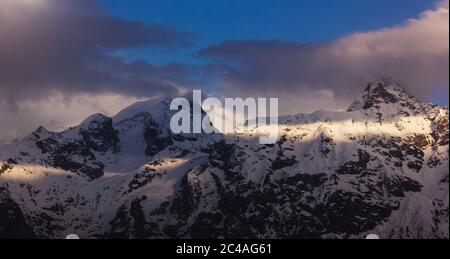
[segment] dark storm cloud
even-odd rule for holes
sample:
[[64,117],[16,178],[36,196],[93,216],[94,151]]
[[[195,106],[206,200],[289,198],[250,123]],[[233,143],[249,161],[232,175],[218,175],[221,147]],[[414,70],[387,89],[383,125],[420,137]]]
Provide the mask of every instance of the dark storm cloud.
[[150,25],[110,16],[96,1],[75,0],[3,0],[0,4],[0,93],[10,101],[45,95],[50,91],[58,91],[67,94],[85,92],[117,92],[129,95],[150,95],[175,93],[178,84],[189,84],[189,77],[192,71],[188,66],[176,65],[157,66],[143,62],[128,63],[119,58],[114,58],[107,54],[111,50],[140,46],[174,47],[189,43],[193,34],[180,32],[173,28],[161,25]]
[[399,26],[370,32],[352,34],[324,44],[311,44],[307,45],[293,42],[249,40],[224,41],[220,44],[211,46],[200,51],[200,56],[212,58],[218,64],[222,64],[221,74],[222,84],[232,92],[247,95],[265,93],[275,96],[292,95],[307,91],[330,90],[339,98],[355,97],[368,82],[384,78],[398,81],[416,95],[425,95],[431,93],[431,88],[439,85],[448,89],[449,49],[449,22],[448,1],[442,1],[448,5],[442,4],[434,10],[425,11],[418,19],[412,19]]
[[270,41],[248,40],[237,40],[235,41],[226,41],[218,45],[211,46],[200,51],[200,55],[206,57],[210,57],[223,66],[217,66],[213,67],[222,72],[221,76],[228,86],[239,88],[243,90],[253,88],[262,89],[270,89],[276,86],[280,86],[284,89],[294,88],[303,83],[316,81],[316,73],[311,73],[306,65],[314,56],[320,47],[313,45],[304,45],[296,43],[284,42],[278,40]]

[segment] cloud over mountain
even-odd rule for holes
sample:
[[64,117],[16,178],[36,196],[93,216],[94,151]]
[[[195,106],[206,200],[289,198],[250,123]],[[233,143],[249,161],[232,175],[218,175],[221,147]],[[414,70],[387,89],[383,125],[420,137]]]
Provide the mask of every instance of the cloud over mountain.
[[420,14],[418,18],[408,20],[398,26],[372,31],[354,33],[326,43],[303,44],[295,42],[288,42],[277,40],[268,41],[254,40],[238,40],[226,41],[201,50],[199,55],[210,58],[223,65],[220,70],[222,83],[230,92],[246,95],[263,94],[275,96],[284,96],[307,95],[312,92],[323,91],[330,91],[334,99],[353,97],[353,93],[358,92],[367,82],[383,78],[394,80],[399,82],[415,94],[423,96],[431,93],[433,87],[438,87],[442,91],[448,89],[449,51],[449,16],[448,1],[443,1],[433,10],[428,10]]
[[111,50],[142,46],[173,47],[188,44],[192,39],[193,35],[168,26],[135,22],[112,16],[96,1],[76,0],[43,0],[39,1],[27,0],[3,0],[0,4],[0,34],[3,38],[0,42],[0,94],[11,103],[24,99],[45,95],[52,91],[62,92],[66,95],[77,93],[89,93],[108,92],[123,93],[127,95],[144,95],[149,96],[176,92],[177,84],[181,84],[190,74],[189,67],[175,64],[162,66],[141,62],[127,62],[122,59],[106,54]]

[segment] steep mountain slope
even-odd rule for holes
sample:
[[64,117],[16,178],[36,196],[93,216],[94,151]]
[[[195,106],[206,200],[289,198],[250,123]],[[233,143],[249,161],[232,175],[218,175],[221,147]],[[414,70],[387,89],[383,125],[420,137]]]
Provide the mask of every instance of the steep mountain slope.
[[448,238],[449,187],[448,178],[448,109],[419,101],[394,83],[381,81],[369,85],[346,112],[318,112],[280,118],[280,139],[275,145],[260,145],[257,133],[226,135],[189,134],[175,135],[168,129],[172,113],[168,108],[168,101],[157,99],[133,105],[112,118],[98,114],[89,118],[78,126],[59,133],[49,132],[42,127],[18,142],[0,147],[0,237],[16,233],[16,237],[62,238],[73,232],[85,238],[360,238],[369,233],[375,233],[385,238]]

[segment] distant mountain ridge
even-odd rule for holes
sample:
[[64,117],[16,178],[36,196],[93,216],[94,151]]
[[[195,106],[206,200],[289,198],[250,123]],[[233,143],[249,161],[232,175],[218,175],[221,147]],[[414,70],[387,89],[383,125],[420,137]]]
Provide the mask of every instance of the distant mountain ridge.
[[449,141],[448,108],[421,102],[394,82],[380,81],[369,84],[345,112],[320,112],[281,117],[279,121],[280,138],[275,145],[260,145],[257,137],[252,133],[230,135],[214,134],[173,134],[168,125],[174,112],[169,110],[169,100],[155,99],[130,106],[112,118],[99,114],[91,116],[78,126],[59,133],[51,132],[42,127],[15,143],[0,146],[0,237],[16,237],[63,238],[72,232],[83,238],[362,238],[372,232],[384,238],[448,238],[449,194],[448,149]]

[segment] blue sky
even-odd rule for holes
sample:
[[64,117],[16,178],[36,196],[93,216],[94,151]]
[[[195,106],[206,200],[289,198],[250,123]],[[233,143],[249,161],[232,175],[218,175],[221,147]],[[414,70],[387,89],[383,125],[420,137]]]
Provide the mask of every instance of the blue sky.
[[436,2],[429,0],[323,0],[318,1],[308,0],[166,0],[135,0],[131,1],[115,0],[102,0],[113,14],[127,19],[150,23],[169,24],[182,31],[194,32],[198,38],[190,48],[176,49],[157,49],[141,48],[123,51],[116,53],[131,59],[147,59],[154,63],[162,64],[174,61],[183,62],[187,61],[191,62],[200,61],[194,57],[195,50],[224,40],[243,39],[258,39],[263,40],[276,39],[306,43],[327,41],[357,31],[369,31],[391,26],[401,23],[407,19],[417,17],[419,13],[434,6]]

